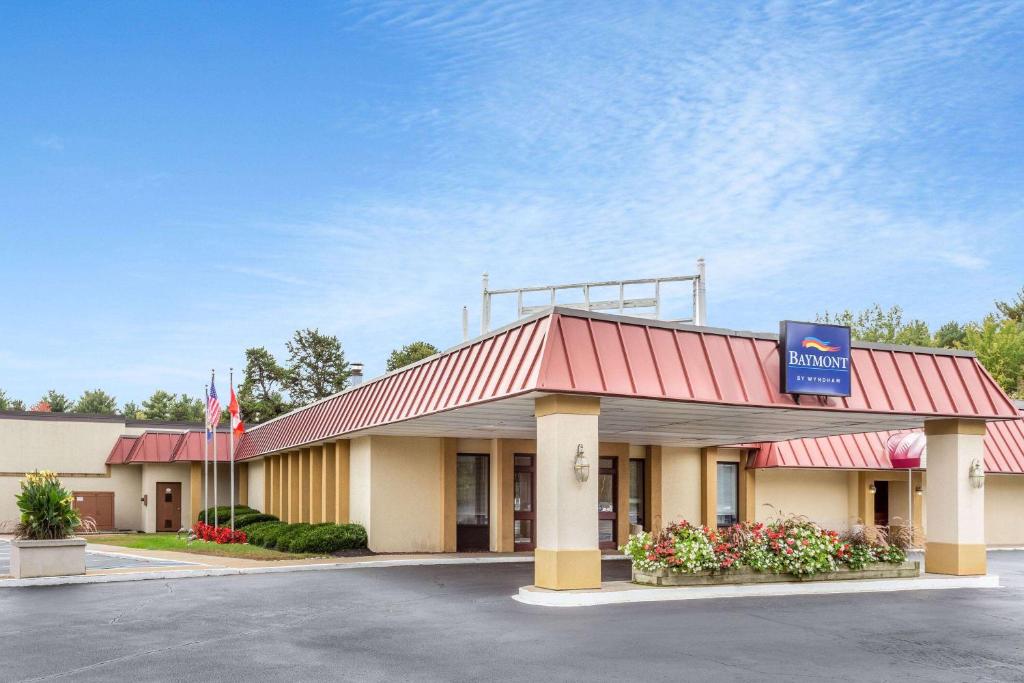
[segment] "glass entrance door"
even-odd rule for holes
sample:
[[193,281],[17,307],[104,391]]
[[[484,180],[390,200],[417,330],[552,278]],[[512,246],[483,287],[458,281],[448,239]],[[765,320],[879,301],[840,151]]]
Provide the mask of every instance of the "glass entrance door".
[[599,547],[603,549],[615,549],[617,545],[617,514],[616,497],[618,484],[617,469],[618,458],[602,457],[599,459],[598,506],[598,535]]
[[534,550],[536,546],[536,472],[535,455],[529,454],[514,454],[514,496],[513,500],[514,522],[514,551],[525,551]]
[[458,552],[475,551],[488,551],[490,546],[489,529],[489,456],[485,454],[457,454],[456,496],[457,548]]

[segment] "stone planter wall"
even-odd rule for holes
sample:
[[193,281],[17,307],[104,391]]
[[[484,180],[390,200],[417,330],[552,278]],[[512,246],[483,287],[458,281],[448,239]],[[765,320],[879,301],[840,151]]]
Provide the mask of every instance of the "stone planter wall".
[[871,579],[913,578],[920,575],[920,566],[918,561],[909,561],[898,565],[882,563],[871,564],[860,570],[853,570],[843,567],[834,572],[805,576],[759,572],[746,568],[716,572],[703,572],[696,574],[676,573],[663,569],[651,573],[632,568],[632,579],[634,583],[655,586],[693,586],[817,581]]
[[85,554],[86,540],[78,538],[55,540],[11,540],[10,573],[15,578],[26,578],[77,575],[85,574]]

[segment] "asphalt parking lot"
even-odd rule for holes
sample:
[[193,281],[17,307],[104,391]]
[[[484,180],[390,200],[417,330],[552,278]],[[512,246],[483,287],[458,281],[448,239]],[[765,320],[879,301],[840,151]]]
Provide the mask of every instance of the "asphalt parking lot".
[[[65,676],[73,680],[460,680],[873,680],[1024,680],[1024,551],[990,552],[990,570],[1000,575],[1006,588],[845,595],[691,601],[564,609],[523,606],[508,597],[531,580],[531,564],[383,568],[0,590],[0,680],[43,680]],[[629,568],[625,562],[605,562],[606,579],[624,578]]]

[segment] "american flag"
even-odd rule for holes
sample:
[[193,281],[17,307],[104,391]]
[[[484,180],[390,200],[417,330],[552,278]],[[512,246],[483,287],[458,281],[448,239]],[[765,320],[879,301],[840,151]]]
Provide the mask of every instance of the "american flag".
[[213,376],[211,376],[211,381],[209,393],[207,401],[207,410],[206,414],[208,430],[215,430],[220,421],[222,410],[217,395],[214,383]]

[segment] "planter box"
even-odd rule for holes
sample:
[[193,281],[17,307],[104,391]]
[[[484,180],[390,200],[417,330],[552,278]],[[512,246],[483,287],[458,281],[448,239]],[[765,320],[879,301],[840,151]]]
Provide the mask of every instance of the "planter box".
[[717,572],[702,572],[697,574],[677,573],[662,569],[650,573],[632,568],[632,579],[634,583],[655,586],[692,586],[816,581],[909,578],[920,576],[920,566],[918,561],[909,561],[898,565],[882,563],[871,564],[860,570],[854,570],[844,567],[838,568],[835,572],[823,573],[807,576],[758,572],[748,568],[742,568]]
[[11,540],[10,573],[15,578],[23,578],[80,575],[85,573],[85,554],[86,540],[78,537],[58,540]]

